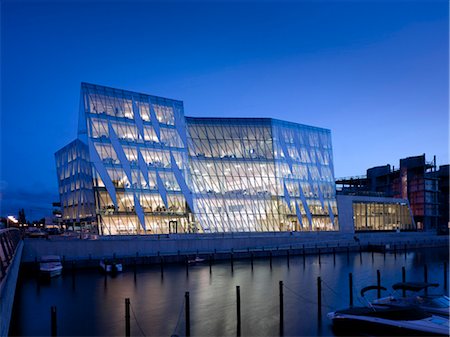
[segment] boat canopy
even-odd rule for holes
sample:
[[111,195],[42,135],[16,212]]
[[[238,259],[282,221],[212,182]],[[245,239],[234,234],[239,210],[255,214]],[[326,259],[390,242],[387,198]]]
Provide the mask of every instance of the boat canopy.
[[410,321],[419,320],[431,317],[432,315],[425,311],[415,307],[391,307],[379,308],[357,307],[350,308],[336,311],[337,314],[340,314],[356,316],[363,316],[386,319],[396,321],[402,320],[403,321]]
[[393,285],[392,288],[395,290],[405,290],[417,292],[432,287],[438,287],[439,285],[440,284],[436,283],[416,282],[401,282]]
[[368,286],[361,289],[361,293],[360,291],[362,297],[364,297],[365,292],[369,291],[370,290],[378,290],[378,289],[386,291],[387,289],[384,287],[383,286],[371,285],[372,286]]

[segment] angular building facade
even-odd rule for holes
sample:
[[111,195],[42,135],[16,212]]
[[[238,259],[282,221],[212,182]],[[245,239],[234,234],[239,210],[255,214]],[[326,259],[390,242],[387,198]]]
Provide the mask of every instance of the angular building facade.
[[[331,138],[330,130],[265,118],[202,118],[184,117],[183,102],[154,96],[83,83],[81,93],[78,139],[55,153],[64,223],[77,226],[87,219],[104,235],[129,234],[192,233],[338,230]],[[84,169],[69,169],[69,164]]]

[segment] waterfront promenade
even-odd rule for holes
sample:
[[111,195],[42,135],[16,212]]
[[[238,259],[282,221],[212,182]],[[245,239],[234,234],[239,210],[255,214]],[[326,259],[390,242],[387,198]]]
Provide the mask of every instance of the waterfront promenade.
[[81,239],[77,237],[51,237],[47,239],[26,239],[21,263],[28,264],[35,263],[44,255],[59,255],[66,261],[75,261],[80,265],[95,265],[99,259],[110,258],[121,259],[123,263],[159,263],[162,256],[168,262],[183,262],[187,256],[199,255],[207,257],[213,254],[215,259],[242,258],[248,258],[252,255],[262,257],[271,255],[302,254],[313,254],[364,250],[398,251],[425,247],[448,247],[449,236],[438,236],[433,233],[420,232],[380,233],[367,233],[349,234],[333,232],[324,232],[306,233],[292,232],[280,233],[272,233],[188,234],[173,234],[142,236],[105,236],[92,239]]

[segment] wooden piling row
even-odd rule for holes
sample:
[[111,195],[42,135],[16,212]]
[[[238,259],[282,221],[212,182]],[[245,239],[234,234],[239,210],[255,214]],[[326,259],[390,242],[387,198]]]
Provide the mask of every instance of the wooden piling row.
[[[283,281],[279,281],[279,322],[280,336],[284,335],[284,286]],[[236,286],[236,332],[237,336],[241,336],[242,332],[242,323],[240,286]],[[185,292],[185,336],[191,336],[190,319],[190,305],[189,292]],[[322,281],[320,275],[317,279],[317,315],[319,322],[322,318]],[[125,336],[128,337],[131,335],[130,315],[130,298],[125,298]],[[52,306],[51,309],[51,336],[57,336],[56,307]],[[349,299],[349,304],[351,307],[354,305],[353,276],[351,272],[348,275]],[[377,280],[377,298],[381,298],[381,274],[380,270],[376,270]],[[444,288],[447,289],[447,263],[444,261]],[[423,266],[424,270],[424,281],[428,283],[428,269],[426,264]],[[402,275],[402,282],[406,282],[406,269],[403,265],[401,269]],[[289,266],[290,254],[289,249],[287,252],[287,262]],[[210,272],[211,272],[212,260],[211,254],[209,257]],[[253,254],[251,254],[251,261],[253,266]],[[161,258],[161,266],[164,264]],[[161,267],[161,274],[163,272],[163,268]],[[403,296],[405,296],[405,291],[403,290]]]
[[[242,331],[241,302],[240,291],[240,287],[236,285],[236,335],[241,337]],[[284,304],[283,281],[279,281],[279,313],[280,335],[284,334]],[[317,279],[317,317],[321,321],[322,313],[322,281],[320,275]],[[130,313],[130,298],[125,298],[125,336],[131,336]],[[190,311],[189,292],[185,292],[185,310],[186,326],[185,335],[190,337]],[[57,325],[56,306],[51,306],[51,336],[57,336]],[[348,273],[349,300],[349,305],[353,306],[354,302],[353,279],[352,273]],[[448,287],[448,269],[447,262],[443,262],[443,287],[446,291]],[[380,270],[376,270],[377,282],[377,298],[381,298],[381,274]],[[286,259],[287,267],[290,268],[291,249],[286,249]],[[161,277],[164,277],[164,259],[161,255],[159,259],[160,265]],[[424,282],[428,282],[428,268],[426,264],[423,267],[423,275]],[[402,282],[406,282],[406,268],[402,265],[401,272]],[[75,284],[75,272],[76,268],[75,261],[72,261],[72,274],[73,284]],[[188,277],[189,271],[189,264],[188,255],[185,255],[185,260],[186,274]],[[231,270],[233,273],[234,265],[234,254],[231,250],[230,257]],[[321,248],[316,246],[316,251],[318,255],[318,259],[319,267],[321,264]],[[212,273],[213,256],[209,253],[209,269],[211,275]],[[252,271],[254,262],[254,253],[247,249],[250,256]],[[269,259],[271,270],[273,266],[273,253],[269,250]],[[336,248],[334,246],[332,250],[334,266],[336,263]],[[394,258],[397,253],[398,248],[401,255],[402,245],[398,247],[394,245]],[[302,251],[303,265],[305,265],[306,252],[304,246]],[[134,258],[134,277],[136,281],[136,267],[137,263],[136,258]],[[403,246],[405,260],[407,256],[407,246],[405,243]],[[359,251],[360,260],[362,264],[362,249],[360,244]],[[347,248],[347,260],[349,260],[349,245]],[[374,251],[371,252],[372,260],[372,264],[374,261]],[[107,278],[105,273],[105,289],[107,284]],[[384,259],[387,249],[383,249]],[[402,296],[405,297],[405,290],[402,290]]]

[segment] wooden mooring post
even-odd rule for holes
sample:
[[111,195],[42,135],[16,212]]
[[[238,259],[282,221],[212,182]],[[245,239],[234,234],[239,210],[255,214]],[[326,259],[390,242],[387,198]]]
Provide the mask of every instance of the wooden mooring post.
[[57,336],[57,315],[56,306],[51,306],[51,335],[52,337]]
[[269,256],[270,265],[270,269],[272,269],[272,251],[270,251]]
[[72,273],[72,288],[75,289],[76,280],[75,267],[76,269],[75,265],[75,261],[72,261],[72,265],[71,269]]
[[283,281],[279,281],[279,311],[280,317],[279,315],[280,323],[279,327],[280,331],[280,335],[283,335],[284,329],[284,302],[283,285]]
[[185,335],[188,337],[190,336],[190,305],[189,292],[185,292]]
[[352,306],[353,306],[353,280],[352,273],[349,273],[349,305]]
[[[427,283],[428,281],[428,269],[426,263],[424,266],[424,282]],[[426,287],[425,290],[426,291],[424,291],[427,296],[428,292],[427,288]]]
[[426,263],[424,266],[424,282],[426,282],[427,284],[428,280],[428,269]]
[[447,286],[448,282],[448,275],[447,262],[444,262],[443,266],[444,268],[444,279],[443,281],[444,285],[443,285],[445,290],[447,290],[448,284]]
[[377,270],[377,298],[381,298],[381,275],[380,270]]
[[305,261],[306,263],[305,259],[306,261],[305,253],[305,249],[303,244],[302,256],[303,258],[303,269],[305,269]]
[[317,306],[318,319],[321,320],[322,311],[321,309],[322,305],[322,301],[321,292],[322,292],[321,287],[322,287],[321,282],[321,276],[317,277],[317,298],[318,308]]
[[362,247],[360,243],[359,245],[359,251],[360,263],[361,265],[363,261],[362,258]]
[[236,286],[236,293],[237,319],[237,336],[241,336],[241,311],[240,292],[240,286]]
[[322,249],[318,248],[318,258],[319,266],[321,266],[321,250]]
[[231,272],[234,272],[234,255],[233,257],[234,253],[232,252],[231,251],[230,256]]
[[131,335],[130,320],[130,300],[131,299],[127,298],[125,300],[125,336],[128,337]]
[[335,247],[332,248],[333,254],[333,265],[337,264],[336,263],[336,251]]
[[[402,281],[403,283],[406,282],[406,271],[404,266],[402,266]],[[402,296],[405,297],[406,295],[406,290],[404,289],[402,289]]]

